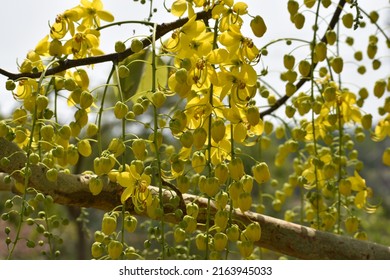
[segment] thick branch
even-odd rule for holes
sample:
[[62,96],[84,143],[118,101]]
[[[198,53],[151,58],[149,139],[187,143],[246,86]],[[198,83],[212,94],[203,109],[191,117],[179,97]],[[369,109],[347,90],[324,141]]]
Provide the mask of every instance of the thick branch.
[[[346,2],[345,0],[340,0],[330,22],[329,22],[327,30],[333,30],[338,22],[339,22],[340,15]],[[275,104],[260,114],[261,118],[262,118],[267,115],[271,114],[284,104],[291,96],[285,95],[278,99],[275,103]],[[311,80],[306,77],[304,77],[299,80],[296,85],[296,93],[307,81]],[[322,42],[327,43],[326,32],[321,39]],[[318,63],[313,63],[313,64],[311,68],[311,75],[316,67]]]
[[[307,227],[248,211],[244,214],[237,210],[233,214],[233,219],[243,226],[255,221],[259,222],[262,228],[261,240],[256,245],[284,254],[303,259],[390,259],[390,247],[385,246],[320,231]],[[29,186],[48,195],[51,195],[56,203],[84,207],[90,207],[110,211],[120,203],[120,193],[121,187],[107,180],[103,190],[99,195],[94,196],[90,193],[88,185],[90,177],[86,175],[79,175],[59,174],[57,183],[49,182],[45,176],[46,169],[42,166],[36,164],[32,169]],[[24,166],[27,158],[15,144],[0,137],[0,158],[7,156],[11,162],[7,167],[0,167],[0,171],[10,174]],[[184,203],[194,202],[199,205],[200,212],[198,217],[199,229],[206,223],[207,211],[207,199],[189,194],[183,194]],[[175,209],[168,203],[164,203],[164,219],[171,223],[179,223],[180,219],[174,213]],[[164,202],[168,202],[174,194],[169,190],[165,190],[163,196]],[[12,185],[0,184],[0,190],[6,190],[11,191]],[[215,215],[217,209],[212,202],[211,207],[211,216]],[[134,214],[133,205],[129,202],[126,208]],[[21,181],[24,179],[15,172],[14,178]],[[153,192],[158,193],[158,188],[150,186]],[[145,212],[136,214],[147,216]]]
[[[112,53],[99,56],[96,56],[79,59],[72,59],[58,60],[58,65],[45,71],[44,75],[48,76],[57,74],[71,68],[102,63],[111,61],[112,62],[117,63],[123,60],[134,53],[130,47],[123,52],[117,53]],[[156,34],[155,39],[158,40],[163,36],[171,31],[176,29],[184,25],[188,20],[188,18],[182,18],[173,22],[159,25],[157,25],[156,30]],[[7,77],[12,80],[16,80],[22,78],[38,78],[42,76],[43,72],[31,73],[12,73],[0,68],[0,74]],[[197,19],[206,20],[211,17],[211,10],[207,11],[204,11],[197,13]],[[143,48],[149,47],[153,41],[153,35],[150,36],[142,40]]]

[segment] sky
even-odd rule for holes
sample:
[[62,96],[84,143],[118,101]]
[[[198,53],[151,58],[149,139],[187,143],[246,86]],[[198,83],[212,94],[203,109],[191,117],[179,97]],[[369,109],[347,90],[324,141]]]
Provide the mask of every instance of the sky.
[[[0,47],[0,68],[13,72],[17,72],[17,61],[22,62],[28,51],[34,48],[38,41],[48,34],[50,22],[54,21],[56,15],[67,9],[79,4],[79,0],[14,0],[5,2],[5,8],[0,9],[0,36],[2,40]],[[289,16],[285,7],[287,0],[247,0],[250,14],[254,15],[258,14],[263,17],[268,27],[268,31],[264,37],[255,41],[256,45],[260,47],[272,40],[288,37],[304,37],[305,33],[299,32],[289,23]],[[148,15],[148,5],[142,5],[131,0],[103,0],[106,9],[114,15],[117,21],[126,20],[144,20]],[[101,48],[106,52],[113,52],[115,40],[124,40],[140,31],[140,25],[130,27],[118,28],[102,31]],[[270,71],[270,79],[271,83],[278,77],[282,66],[281,58],[286,51],[286,45],[280,43],[269,49],[269,56],[263,58],[263,63]],[[385,19],[384,15],[390,11],[389,0],[362,0],[358,2],[365,7],[368,12],[379,7],[388,7],[379,11],[382,16],[380,20],[381,24],[389,24],[390,18]],[[12,101],[11,95],[4,89],[5,78],[0,76],[0,113],[7,114],[11,107],[4,105]],[[366,75],[362,78],[352,74],[352,69],[349,79],[355,90],[363,82],[368,88],[372,87],[377,73]],[[359,30],[351,34],[355,37],[355,47],[357,50],[360,44],[364,51],[368,34],[375,33],[376,29],[364,30]],[[159,23],[175,20],[172,16],[166,13],[161,7],[152,20]],[[381,69],[380,73],[385,76],[390,74],[390,54],[388,49],[379,54],[387,57],[387,62]],[[297,45],[296,53],[307,54],[308,48]],[[365,110],[372,111],[379,101],[374,99]],[[147,31],[141,31],[141,35],[148,35]],[[310,17],[310,11],[305,11],[306,16]],[[328,9],[329,17],[334,9]],[[311,32],[309,23],[306,31]],[[155,4],[163,1],[154,0]],[[251,35],[248,28],[247,35]],[[100,74],[104,77],[104,70]],[[166,3],[173,3],[171,0]],[[347,81],[349,76],[347,72]],[[390,32],[387,28],[388,35]]]

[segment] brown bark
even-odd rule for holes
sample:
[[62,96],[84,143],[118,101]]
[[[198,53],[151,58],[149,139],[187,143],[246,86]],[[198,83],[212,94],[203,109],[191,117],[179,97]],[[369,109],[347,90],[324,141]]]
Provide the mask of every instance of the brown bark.
[[[362,241],[348,237],[320,231],[304,226],[288,222],[268,216],[255,213],[249,211],[242,213],[238,210],[233,212],[233,219],[239,221],[244,226],[254,221],[260,222],[262,230],[261,240],[256,245],[284,254],[301,259],[390,259],[390,247],[385,246],[370,242]],[[120,195],[121,187],[107,179],[103,191],[95,197],[90,193],[88,185],[90,175],[77,175],[60,173],[56,183],[48,181],[45,176],[46,168],[40,165],[31,166],[32,173],[29,182],[29,186],[47,195],[51,195],[56,203],[81,207],[89,207],[109,211],[120,204]],[[0,137],[0,158],[8,156],[11,162],[7,167],[0,167],[0,171],[9,174],[14,172],[14,180],[24,181],[23,177],[13,171],[22,169],[26,162],[26,156],[15,144]],[[198,219],[200,229],[206,222],[207,199],[189,194],[183,194],[183,198],[186,203],[193,202],[198,204],[200,211]],[[180,219],[173,215],[174,209],[166,203],[164,219],[168,222],[179,223]],[[164,190],[163,195],[164,201],[168,201],[174,194],[171,190]],[[0,190],[11,191],[13,185],[0,183]],[[213,203],[211,203],[211,215],[215,214],[217,210]],[[128,202],[127,209],[134,213],[133,205]],[[158,193],[158,188],[151,186],[152,192]],[[138,213],[138,215],[146,215],[146,213]]]

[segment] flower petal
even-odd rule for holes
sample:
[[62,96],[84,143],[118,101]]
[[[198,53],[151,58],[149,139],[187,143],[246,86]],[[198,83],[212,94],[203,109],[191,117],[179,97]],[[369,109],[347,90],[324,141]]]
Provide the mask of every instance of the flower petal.
[[42,39],[40,40],[35,48],[35,52],[40,55],[44,55],[48,53],[48,49],[50,44],[48,41],[49,35],[47,35]]
[[228,51],[225,49],[217,49],[213,50],[207,55],[207,59],[209,63],[214,64],[219,64],[227,60],[227,59],[229,55]]
[[172,5],[171,9],[171,13],[175,16],[180,17],[184,14],[187,9],[187,4],[185,0],[176,0]]
[[133,196],[133,194],[134,188],[131,188],[129,187],[125,189],[121,196],[121,202],[122,204],[128,199]]
[[109,22],[113,22],[114,20],[114,16],[109,12],[104,10],[101,10],[97,11],[97,13],[98,17],[104,21]]

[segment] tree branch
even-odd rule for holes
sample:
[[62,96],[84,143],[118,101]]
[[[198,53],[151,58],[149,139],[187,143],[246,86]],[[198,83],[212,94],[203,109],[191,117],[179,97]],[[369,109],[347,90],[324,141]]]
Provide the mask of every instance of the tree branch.
[[[58,73],[62,72],[68,69],[80,66],[92,65],[111,61],[117,63],[123,60],[134,53],[130,47],[124,51],[119,53],[112,53],[99,56],[88,57],[80,59],[72,59],[58,60],[58,65],[52,68],[48,69],[44,72],[30,73],[12,73],[0,68],[0,74],[12,80],[15,80],[25,78],[38,78],[42,76],[43,73],[46,76],[54,75]],[[156,41],[169,32],[178,28],[184,25],[188,20],[188,18],[182,18],[170,23],[164,23],[157,26],[155,39],[156,37]],[[211,10],[196,13],[197,19],[206,20],[211,17]],[[151,35],[146,38],[140,41],[143,43],[143,48],[149,47],[153,41],[153,35]]]
[[[320,231],[300,225],[248,211],[244,213],[234,210],[232,218],[242,224],[242,229],[251,222],[256,221],[260,223],[262,230],[261,238],[256,245],[284,254],[301,259],[390,259],[390,247],[354,239],[348,237]],[[117,184],[111,182],[106,178],[103,190],[99,195],[93,196],[89,190],[88,184],[90,175],[76,175],[59,173],[57,183],[49,182],[45,177],[46,168],[42,165],[32,165],[29,186],[47,195],[51,195],[56,203],[81,207],[89,207],[109,211],[121,204],[120,199],[120,192],[123,188]],[[18,172],[14,172],[25,166],[26,156],[15,144],[3,138],[0,138],[0,158],[7,157],[11,160],[7,167],[1,166],[0,171],[9,174],[14,173],[13,179],[23,182],[24,178],[20,176]],[[186,204],[192,202],[197,204],[200,210],[197,220],[200,228],[206,223],[208,199],[189,194],[182,194],[183,199]],[[170,190],[164,190],[163,194],[165,221],[178,224],[181,220],[174,213],[176,209],[168,202],[175,194]],[[125,207],[134,214],[147,216],[147,213],[135,213],[133,205],[129,201]],[[12,191],[12,184],[0,184],[0,190]],[[217,207],[211,202],[211,216],[215,215]],[[159,189],[150,185],[151,191],[157,194]]]
[[[340,0],[334,13],[331,20],[328,25],[327,31],[329,30],[333,30],[338,22],[339,22],[339,18],[344,6],[347,2],[344,0]],[[263,112],[260,113],[260,117],[262,118],[267,115],[271,114],[284,104],[292,95],[288,96],[289,95],[284,95],[279,99],[275,102],[276,103]],[[304,77],[299,80],[296,85],[296,93],[307,81],[311,80],[306,77]],[[321,39],[322,42],[327,43],[326,32]],[[314,63],[311,68],[311,72],[310,75],[312,74],[318,63]]]

